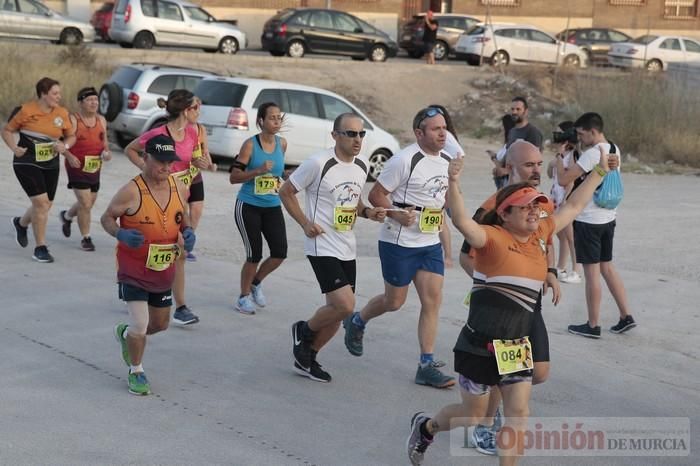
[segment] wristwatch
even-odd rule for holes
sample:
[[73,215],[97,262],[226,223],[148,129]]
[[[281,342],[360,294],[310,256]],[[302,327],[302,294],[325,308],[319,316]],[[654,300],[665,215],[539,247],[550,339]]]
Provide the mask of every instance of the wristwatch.
[[548,268],[547,271],[548,273],[552,273],[555,277],[556,278],[558,278],[558,270],[555,268]]

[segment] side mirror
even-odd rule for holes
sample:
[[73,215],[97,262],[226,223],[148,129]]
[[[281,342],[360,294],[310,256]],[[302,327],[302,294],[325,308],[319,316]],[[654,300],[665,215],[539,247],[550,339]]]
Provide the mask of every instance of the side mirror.
[[210,15],[207,19],[208,22],[210,23],[215,21],[216,20],[212,17]]
[[46,10],[45,12],[44,10],[44,15],[48,17],[49,17],[53,16],[54,12],[50,10]]

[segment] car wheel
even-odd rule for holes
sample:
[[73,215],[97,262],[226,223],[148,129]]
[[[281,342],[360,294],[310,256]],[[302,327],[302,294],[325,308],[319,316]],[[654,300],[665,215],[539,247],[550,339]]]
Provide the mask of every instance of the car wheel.
[[123,103],[123,92],[121,87],[117,84],[113,82],[109,82],[102,86],[99,93],[99,113],[103,115],[107,121],[111,122],[116,118],[121,111]]
[[507,52],[502,50],[498,50],[493,54],[491,58],[491,62],[493,66],[508,66],[510,58]]
[[155,40],[154,35],[147,31],[141,31],[134,36],[133,44],[134,48],[143,49],[152,49],[155,44]]
[[303,42],[296,40],[292,40],[287,46],[286,52],[287,56],[294,58],[300,58],[304,56],[306,52],[306,48]]
[[660,60],[656,59],[653,59],[648,61],[647,62],[645,66],[646,70],[653,72],[663,71],[663,64]]
[[368,181],[375,181],[378,177],[383,169],[387,161],[391,158],[392,154],[388,150],[384,149],[379,149],[372,154],[369,159],[369,164]]
[[369,57],[371,61],[376,62],[382,62],[386,61],[387,57],[387,50],[385,46],[381,45],[376,45],[371,49]]
[[239,43],[235,38],[231,37],[225,37],[220,41],[218,49],[220,53],[233,55],[237,53],[239,49]]
[[439,61],[447,58],[449,51],[449,46],[445,42],[441,41],[437,41],[433,49],[434,56],[435,60]]
[[124,133],[118,132],[115,131],[115,135],[116,141],[118,145],[121,149],[125,149],[127,146],[134,138]]
[[564,66],[575,68],[579,68],[581,66],[581,62],[580,58],[576,55],[570,54],[565,57],[563,62]]
[[407,53],[412,58],[417,59],[422,57],[425,54],[421,51],[411,51]]
[[66,28],[61,32],[60,37],[59,43],[65,45],[79,45],[83,41],[83,37],[81,32],[74,28]]

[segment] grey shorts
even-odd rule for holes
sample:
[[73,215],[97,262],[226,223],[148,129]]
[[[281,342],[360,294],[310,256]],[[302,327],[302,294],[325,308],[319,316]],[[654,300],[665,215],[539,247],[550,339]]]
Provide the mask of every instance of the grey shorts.
[[[460,374],[459,377],[459,384],[463,389],[472,395],[479,396],[488,394],[493,386],[484,384],[477,383]],[[527,376],[517,373],[502,376],[498,384],[499,387],[523,382],[532,382],[532,375]]]

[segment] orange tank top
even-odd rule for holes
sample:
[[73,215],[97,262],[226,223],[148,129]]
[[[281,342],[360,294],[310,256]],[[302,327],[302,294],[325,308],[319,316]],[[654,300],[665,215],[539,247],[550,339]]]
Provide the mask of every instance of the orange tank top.
[[140,175],[133,179],[139,188],[140,204],[138,209],[134,214],[120,216],[119,223],[121,228],[139,230],[145,238],[144,244],[139,248],[131,248],[120,242],[117,247],[118,281],[138,287],[150,292],[164,292],[171,288],[174,278],[175,270],[174,261],[179,253],[178,239],[184,212],[184,204],[178,193],[174,178],[169,175],[170,197],[164,209],[156,201],[142,176]]

